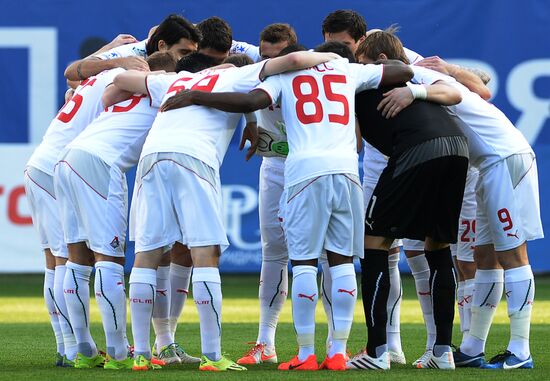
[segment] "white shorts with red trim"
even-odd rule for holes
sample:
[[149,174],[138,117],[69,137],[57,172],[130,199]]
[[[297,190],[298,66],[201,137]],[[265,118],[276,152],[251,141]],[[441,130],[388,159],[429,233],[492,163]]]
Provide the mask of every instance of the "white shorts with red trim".
[[476,225],[476,211],[477,207],[476,196],[476,186],[479,176],[479,172],[471,166],[468,171],[460,217],[458,233],[458,241],[456,245],[456,250],[452,253],[456,253],[457,259],[466,262],[474,262],[474,256]]
[[533,153],[513,155],[485,169],[480,172],[476,190],[477,198],[476,233],[475,244],[480,245],[493,244],[496,251],[504,251],[516,248],[526,241],[544,238],[540,214],[538,179],[536,160]]
[[319,259],[324,249],[345,256],[355,256],[362,258],[364,254],[364,208],[362,191],[359,178],[351,174],[330,174],[309,179],[285,189],[281,199],[279,212],[287,241],[290,260],[302,260]]
[[81,150],[73,149],[65,153],[62,158],[56,166],[54,178],[55,189],[61,212],[61,220],[64,232],[64,237],[66,244],[84,242],[92,251],[105,255],[122,258],[125,254],[125,242],[127,226],[128,200],[128,192],[125,174],[116,166],[109,166],[97,156]]
[[132,235],[135,239],[135,251],[140,252],[167,247],[177,241],[191,248],[196,247],[218,245],[223,252],[229,245],[224,227],[221,188],[218,172],[198,159],[182,153],[151,153],[141,159],[136,174],[134,209],[131,215],[135,220],[130,224],[134,230]]
[[264,158],[260,167],[259,180],[259,222],[261,235],[262,251],[263,260],[279,260],[288,258],[288,252],[284,235],[283,229],[279,220],[279,205],[284,186],[284,161],[278,158]]
[[68,258],[67,246],[65,245],[60,217],[59,207],[56,199],[54,186],[53,177],[36,168],[30,166],[25,169],[24,184],[27,198],[31,212],[33,223],[39,234],[42,248],[51,250],[52,254],[57,257]]

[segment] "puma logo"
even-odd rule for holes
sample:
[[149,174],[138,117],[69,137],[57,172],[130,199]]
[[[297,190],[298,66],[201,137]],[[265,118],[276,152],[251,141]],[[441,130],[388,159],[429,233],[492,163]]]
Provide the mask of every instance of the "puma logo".
[[342,289],[338,289],[337,292],[340,293],[346,293],[353,297],[354,295],[354,291],[355,293],[356,289],[354,289],[350,291],[351,290]]
[[516,232],[514,234],[510,233],[507,233],[507,236],[510,237],[514,237],[519,240],[518,234],[518,230],[516,228]]
[[313,302],[314,300],[314,296],[315,298],[316,294],[312,294],[311,296],[305,294],[299,293],[298,296],[300,298],[306,298]]
[[370,224],[368,220],[365,220],[365,224],[371,229],[369,230],[373,230],[373,227],[374,221],[370,222]]

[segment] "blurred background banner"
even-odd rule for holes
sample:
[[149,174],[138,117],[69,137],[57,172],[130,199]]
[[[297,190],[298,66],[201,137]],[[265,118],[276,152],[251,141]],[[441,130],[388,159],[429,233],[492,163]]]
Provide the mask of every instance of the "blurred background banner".
[[[513,1],[509,0],[422,0],[300,1],[282,0],[270,2],[246,0],[204,1],[111,1],[99,0],[91,2],[48,0],[16,1],[1,0],[0,25],[0,100],[0,244],[1,272],[42,272],[44,265],[37,234],[32,226],[23,188],[24,165],[62,103],[66,88],[63,72],[68,63],[76,59],[96,40],[111,41],[118,33],[129,33],[142,40],[150,28],[171,13],[178,13],[194,22],[216,15],[226,19],[233,28],[234,39],[257,44],[260,30],[269,23],[284,22],[293,25],[302,44],[312,47],[322,42],[321,25],[323,19],[331,11],[344,8],[354,9],[365,16],[369,28],[383,28],[395,23],[401,26],[400,37],[406,46],[425,56],[437,55],[451,61],[484,69],[491,75],[492,102],[506,113],[532,144],[538,158],[542,219],[546,227],[550,221],[550,196],[547,191],[550,180],[550,37],[550,3],[546,0]],[[261,248],[257,212],[259,158],[245,164],[244,155],[237,150],[238,137],[236,135],[221,170],[223,189],[226,227],[231,246],[222,258],[222,270],[228,272],[258,272],[261,261]],[[546,239],[530,243],[529,252],[533,269],[538,272],[550,271],[550,260],[546,248]],[[127,267],[133,262],[133,247],[130,243]]]

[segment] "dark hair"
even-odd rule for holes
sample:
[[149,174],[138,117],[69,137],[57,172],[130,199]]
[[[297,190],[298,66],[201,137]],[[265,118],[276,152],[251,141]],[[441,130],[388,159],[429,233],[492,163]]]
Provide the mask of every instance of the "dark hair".
[[193,42],[199,43],[201,36],[199,31],[191,22],[180,16],[175,14],[171,14],[161,22],[147,42],[146,47],[147,55],[151,55],[158,50],[158,44],[161,39],[169,46],[176,44],[182,37]]
[[407,57],[400,39],[394,34],[397,30],[396,26],[392,26],[384,31],[378,31],[370,33],[360,44],[356,52],[356,56],[359,57],[363,55],[372,60],[376,61],[381,53],[385,54],[389,60],[390,59],[400,60],[406,64],[410,63]]
[[322,24],[322,32],[323,36],[328,33],[335,33],[346,32],[356,41],[357,41],[366,34],[367,26],[365,19],[358,13],[352,10],[337,10],[327,15]]
[[282,49],[278,56],[283,56],[293,52],[304,51],[308,50],[302,45],[297,43],[296,44],[292,44]]
[[177,62],[176,68],[176,72],[187,71],[193,73],[199,72],[203,70],[211,67],[216,65],[216,61],[211,57],[207,55],[197,52],[192,53],[183,57]]
[[160,51],[152,54],[146,60],[148,64],[151,71],[160,70],[164,70],[167,72],[174,72],[176,67],[177,61],[176,57],[173,53],[169,51],[161,52]]
[[315,49],[316,52],[330,52],[335,53],[339,55],[343,58],[347,58],[350,63],[354,63],[355,59],[353,54],[349,47],[345,44],[341,42],[337,41],[329,41],[331,42],[326,42],[317,46]]
[[263,41],[271,43],[276,43],[286,41],[290,44],[297,44],[297,37],[295,32],[293,28],[289,24],[281,23],[275,23],[267,26],[261,31],[260,36],[260,41]]
[[196,26],[202,35],[202,39],[199,43],[199,49],[210,48],[220,52],[227,52],[230,50],[232,43],[232,30],[228,23],[224,20],[215,16],[206,19],[197,24]]
[[236,67],[240,67],[248,65],[255,63],[254,62],[250,57],[244,54],[232,54],[227,57],[223,62],[224,63],[229,63],[235,65]]

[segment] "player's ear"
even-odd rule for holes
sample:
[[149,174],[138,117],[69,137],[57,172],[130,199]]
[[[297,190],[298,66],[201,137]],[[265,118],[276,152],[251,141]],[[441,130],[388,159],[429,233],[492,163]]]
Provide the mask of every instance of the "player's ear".
[[378,56],[377,60],[387,60],[388,58],[386,54],[382,53],[381,52]]
[[164,51],[168,49],[168,46],[164,40],[159,40],[158,43],[158,47],[157,45],[158,51]]

